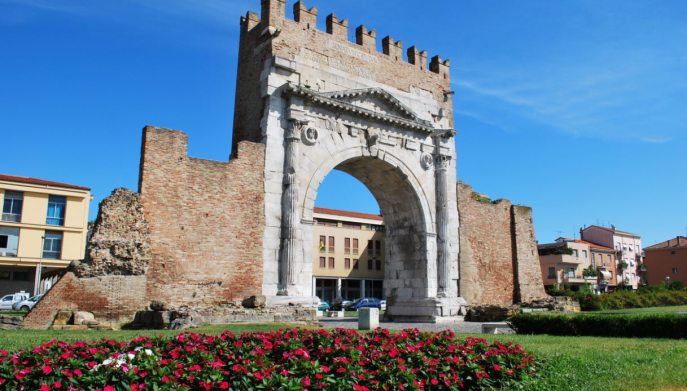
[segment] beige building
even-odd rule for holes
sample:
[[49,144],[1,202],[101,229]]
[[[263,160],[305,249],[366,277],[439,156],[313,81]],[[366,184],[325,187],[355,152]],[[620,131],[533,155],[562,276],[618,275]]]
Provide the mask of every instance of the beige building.
[[616,285],[616,261],[616,253],[614,249],[595,244],[587,241],[563,238],[559,238],[554,243],[542,244],[538,246],[544,286],[548,288],[557,287],[565,287],[576,290],[585,285],[598,292],[604,292],[614,289]]
[[381,216],[362,213],[320,208],[315,208],[313,216],[315,222],[313,231],[315,243],[313,265],[313,290],[319,298],[331,302],[337,299],[352,300],[362,297],[384,298],[384,224]]
[[86,245],[89,206],[91,199],[90,189],[83,187],[38,179],[5,175],[0,174],[0,204],[3,208],[0,223],[0,295],[23,290],[34,294],[43,292],[53,281],[49,278],[53,272],[67,267],[71,261],[83,259]]

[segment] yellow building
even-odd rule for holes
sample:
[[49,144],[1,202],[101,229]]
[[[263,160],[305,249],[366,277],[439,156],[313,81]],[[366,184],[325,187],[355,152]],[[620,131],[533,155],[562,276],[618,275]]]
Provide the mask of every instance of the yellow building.
[[68,266],[72,260],[84,259],[88,227],[88,215],[91,196],[89,188],[38,179],[5,175],[0,174],[0,203],[2,210],[0,221],[0,295],[16,292],[22,290],[33,293],[42,293],[51,280],[45,278],[55,271]]
[[362,297],[384,298],[383,282],[384,278],[384,224],[381,216],[362,213],[320,208],[315,208],[314,213],[315,224],[313,229],[315,246],[313,264],[313,290],[320,299],[331,302],[337,299],[352,300]]

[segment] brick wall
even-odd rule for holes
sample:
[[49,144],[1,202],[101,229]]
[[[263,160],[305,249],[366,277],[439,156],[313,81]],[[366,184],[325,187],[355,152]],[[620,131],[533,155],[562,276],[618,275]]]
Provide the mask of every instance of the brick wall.
[[264,226],[264,145],[247,142],[238,143],[235,158],[228,163],[189,158],[187,154],[187,137],[186,133],[147,126],[144,130],[139,189],[146,219],[150,228],[152,258],[147,274],[146,296],[151,300],[161,300],[172,306],[187,305],[200,307],[244,298],[251,295],[262,294],[262,242]]
[[517,206],[506,200],[491,201],[474,193],[469,185],[459,183],[457,187],[460,222],[460,283],[461,295],[471,305],[481,304],[510,305],[514,303],[531,301],[536,298],[545,297],[542,281],[530,208]]
[[513,242],[516,264],[514,269],[516,285],[516,301],[520,303],[526,303],[546,296],[543,284],[537,245],[532,216],[532,209],[525,206],[514,205],[511,209]]
[[87,278],[78,278],[71,272],[67,272],[40,301],[26,317],[24,323],[25,328],[32,328],[44,329],[50,326],[59,309],[75,309],[92,312],[99,321],[105,321],[115,324],[131,322],[136,311],[147,307],[148,303],[144,294],[146,282],[145,276],[123,276],[115,275]]

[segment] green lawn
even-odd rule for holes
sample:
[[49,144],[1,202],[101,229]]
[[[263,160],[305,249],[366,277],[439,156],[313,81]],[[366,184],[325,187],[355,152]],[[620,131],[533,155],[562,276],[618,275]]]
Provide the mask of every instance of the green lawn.
[[[527,390],[681,390],[687,390],[687,372],[684,368],[684,364],[687,360],[687,340],[632,339],[618,338],[534,336],[516,335],[481,335],[490,340],[511,341],[522,344],[524,348],[539,357],[543,362],[541,376],[531,384],[527,385]],[[13,350],[30,347],[52,339],[57,339],[66,341],[91,340],[102,338],[129,339],[139,335],[176,335],[178,331],[163,330],[131,331],[68,331],[20,330],[18,331],[0,331],[0,349]],[[246,331],[269,330],[293,326],[282,324],[262,324],[258,325],[223,325],[204,326],[192,331],[213,334],[217,334],[226,329],[236,333]]]
[[666,306],[662,307],[633,308],[613,310],[595,311],[587,311],[582,313],[589,314],[614,314],[621,315],[630,314],[634,315],[647,314],[657,314],[664,313],[668,314],[677,313],[687,313],[687,306]]

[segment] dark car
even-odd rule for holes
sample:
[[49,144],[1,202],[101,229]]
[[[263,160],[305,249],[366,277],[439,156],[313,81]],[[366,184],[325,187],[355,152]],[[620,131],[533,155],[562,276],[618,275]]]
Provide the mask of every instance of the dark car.
[[377,308],[381,310],[382,305],[380,300],[376,298],[359,298],[352,303],[348,308],[350,310],[357,310],[363,308]]
[[331,305],[331,310],[334,311],[339,311],[348,309],[353,302],[349,300],[335,300]]

